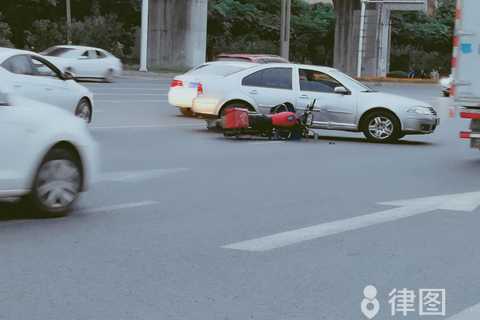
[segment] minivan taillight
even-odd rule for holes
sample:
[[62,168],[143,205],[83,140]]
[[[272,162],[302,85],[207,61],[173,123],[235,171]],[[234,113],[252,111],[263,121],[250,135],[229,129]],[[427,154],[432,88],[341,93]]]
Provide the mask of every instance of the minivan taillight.
[[183,87],[183,81],[179,80],[172,80],[170,87],[172,88],[177,87]]
[[197,88],[197,93],[198,95],[202,95],[204,93],[203,86],[201,83],[198,83]]

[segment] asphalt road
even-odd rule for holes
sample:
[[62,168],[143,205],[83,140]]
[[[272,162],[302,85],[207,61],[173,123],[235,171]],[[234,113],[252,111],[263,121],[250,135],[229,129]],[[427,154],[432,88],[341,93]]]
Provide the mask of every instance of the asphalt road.
[[[480,302],[480,253],[478,249],[480,216],[476,206],[479,196],[475,194],[449,199],[437,205],[438,198],[393,205],[379,204],[400,200],[480,191],[479,180],[480,154],[458,139],[458,132],[468,126],[463,120],[448,117],[450,100],[441,97],[439,87],[431,85],[383,85],[378,89],[418,98],[435,104],[442,116],[442,124],[434,135],[408,137],[399,144],[381,145],[366,143],[361,134],[320,131],[321,139],[297,142],[233,141],[206,131],[203,121],[180,116],[166,101],[169,79],[136,76],[122,79],[113,84],[84,83],[95,92],[96,103],[92,131],[102,148],[102,181],[83,196],[76,211],[62,219],[29,220],[29,214],[9,204],[0,204],[0,320],[78,320],[239,319],[278,320],[282,319],[335,320],[365,319],[360,310],[364,287],[371,284],[377,287],[380,310],[375,319],[446,319]],[[392,317],[388,294],[394,289],[446,289],[446,316],[420,316],[418,311]],[[471,310],[473,317],[460,315],[459,320],[480,318],[478,308]]]

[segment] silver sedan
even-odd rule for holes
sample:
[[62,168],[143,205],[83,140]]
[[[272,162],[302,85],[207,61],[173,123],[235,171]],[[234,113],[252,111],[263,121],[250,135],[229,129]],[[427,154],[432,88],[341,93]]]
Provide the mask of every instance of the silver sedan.
[[400,96],[378,92],[370,88],[333,68],[293,64],[269,64],[267,65],[253,65],[234,73],[230,73],[222,77],[211,78],[202,82],[202,91],[193,101],[193,112],[208,116],[222,116],[228,108],[241,107],[265,114],[271,113],[273,107],[286,102],[291,110],[301,113],[309,103],[316,98],[314,128],[321,129],[363,132],[368,140],[375,142],[393,142],[409,134],[432,134],[439,124],[439,118],[434,108],[424,102]]

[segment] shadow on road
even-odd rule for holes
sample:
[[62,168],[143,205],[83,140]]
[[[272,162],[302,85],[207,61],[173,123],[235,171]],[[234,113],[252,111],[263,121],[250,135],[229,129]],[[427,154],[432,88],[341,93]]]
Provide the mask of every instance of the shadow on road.
[[[339,142],[347,142],[360,143],[372,145],[383,145],[387,146],[391,145],[396,146],[433,146],[434,143],[422,141],[417,141],[407,140],[403,139],[395,143],[385,144],[378,144],[367,141],[365,137],[351,137],[331,136],[319,135],[317,142],[328,142],[332,144]],[[243,137],[237,138],[233,137],[229,138],[225,138],[221,132],[217,130],[200,129],[196,128],[191,130],[196,134],[213,135],[217,135],[217,140],[234,141],[268,141],[268,138],[258,137]],[[303,140],[294,140],[290,142],[300,142]],[[309,138],[309,143],[316,140]]]
[[19,220],[46,219],[43,217],[41,217],[37,214],[33,213],[31,209],[27,208],[24,204],[17,202],[0,202],[0,222],[6,221]]

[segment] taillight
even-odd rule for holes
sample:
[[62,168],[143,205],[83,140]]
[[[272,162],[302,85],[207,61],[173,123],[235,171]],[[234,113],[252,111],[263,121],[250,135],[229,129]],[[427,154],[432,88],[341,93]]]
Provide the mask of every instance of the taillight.
[[179,80],[172,80],[170,87],[172,88],[177,87],[183,87],[183,81]]
[[203,86],[201,83],[198,83],[197,88],[197,93],[198,95],[202,95],[204,93]]

